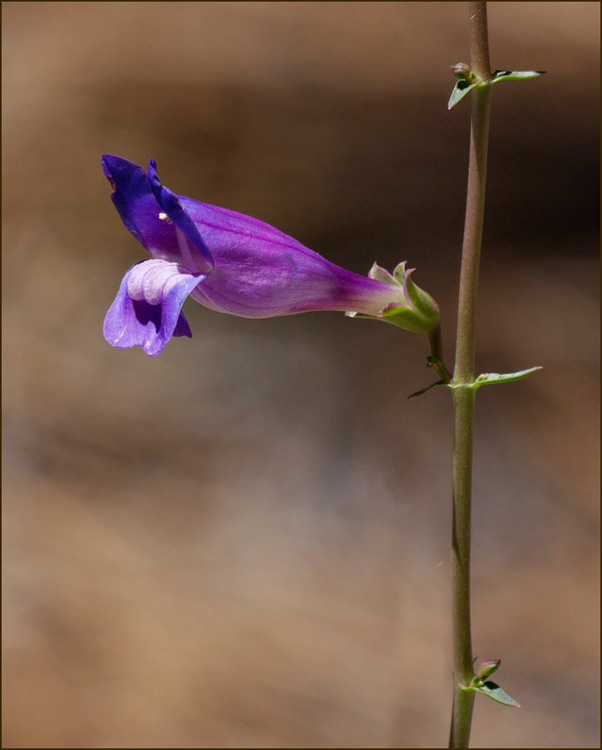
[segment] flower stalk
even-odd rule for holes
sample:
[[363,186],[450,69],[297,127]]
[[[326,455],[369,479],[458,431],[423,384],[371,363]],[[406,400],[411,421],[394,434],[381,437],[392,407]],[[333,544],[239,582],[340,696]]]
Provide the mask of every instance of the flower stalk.
[[453,474],[452,580],[453,612],[454,692],[449,748],[467,748],[469,743],[475,692],[467,689],[474,676],[471,636],[470,599],[471,505],[475,390],[469,387],[475,380],[475,323],[485,198],[491,86],[491,69],[489,57],[486,2],[469,2],[471,70],[479,83],[472,91],[472,107],[468,183],[460,281],[455,371],[453,376],[455,416]]
[[446,368],[443,358],[442,337],[440,323],[429,333],[429,340],[431,351],[431,355],[429,359],[429,366],[439,375],[441,383],[446,384],[450,383],[452,376]]

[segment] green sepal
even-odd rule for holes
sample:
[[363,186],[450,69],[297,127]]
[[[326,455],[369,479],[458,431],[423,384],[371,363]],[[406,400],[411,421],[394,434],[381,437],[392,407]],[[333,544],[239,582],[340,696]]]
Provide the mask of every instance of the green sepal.
[[412,305],[414,309],[417,321],[421,328],[415,332],[422,333],[430,333],[439,323],[440,317],[440,313],[438,305],[430,295],[415,284],[412,278],[415,269],[406,270],[406,262],[402,262],[394,269],[393,274],[399,283],[403,285],[406,298]]
[[385,310],[377,315],[372,315],[350,311],[345,313],[346,316],[352,318],[377,320],[389,323],[410,332],[421,334],[429,334],[432,329],[416,311],[410,308],[400,306],[398,307],[393,307],[389,310]]
[[547,71],[519,71],[497,70],[492,74],[491,83],[496,83],[500,81],[512,81],[529,80],[537,78],[544,74]]
[[471,686],[464,688],[465,690],[477,692],[503,705],[520,708],[520,704],[495,683],[491,681],[486,681],[473,684]]
[[397,278],[376,263],[374,263],[369,272],[367,277],[378,281],[395,285],[400,284]]
[[478,85],[478,82],[471,82],[467,80],[458,80],[453,89],[448,104],[448,110],[451,110],[455,106],[474,88]]
[[385,283],[388,283],[402,289],[405,300],[392,303],[376,315],[363,314],[352,311],[346,312],[346,316],[354,318],[364,318],[381,320],[413,333],[430,335],[439,323],[440,313],[437,303],[431,296],[415,285],[411,277],[415,269],[406,270],[407,261],[398,265],[392,274],[379,266],[375,263],[368,274],[369,278]]
[[433,322],[433,318],[427,319],[413,308],[399,307],[394,307],[389,311],[385,310],[379,315],[378,319],[414,333],[421,334],[429,334],[437,324],[438,319]]

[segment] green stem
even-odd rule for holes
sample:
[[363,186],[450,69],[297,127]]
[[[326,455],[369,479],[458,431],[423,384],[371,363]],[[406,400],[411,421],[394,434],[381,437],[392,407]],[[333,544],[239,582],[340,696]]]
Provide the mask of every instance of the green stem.
[[473,437],[475,398],[476,392],[468,388],[454,389],[455,423],[453,477],[452,581],[452,605],[454,665],[454,695],[449,748],[468,748],[469,744],[475,693],[464,689],[474,675],[471,636],[470,601],[471,500]]
[[491,85],[487,27],[487,10],[485,2],[470,2],[470,30],[471,70],[483,84],[472,91],[471,131],[467,199],[460,282],[455,370],[453,379],[455,414],[453,477],[452,581],[453,609],[454,677],[454,695],[449,748],[467,748],[469,743],[475,692],[465,690],[474,675],[471,639],[470,604],[471,497],[475,391],[465,386],[475,381],[475,321],[485,196]]

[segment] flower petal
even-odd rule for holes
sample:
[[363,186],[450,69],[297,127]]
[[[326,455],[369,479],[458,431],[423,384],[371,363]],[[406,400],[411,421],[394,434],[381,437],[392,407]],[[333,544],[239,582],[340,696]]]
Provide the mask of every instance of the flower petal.
[[[339,267],[299,243],[295,240],[264,224],[258,227],[254,219],[244,228],[243,217],[208,212],[212,207],[204,206],[206,232],[215,261],[215,271],[191,295],[196,301],[213,310],[249,318],[264,318],[320,310],[353,311],[374,315],[392,303],[397,305],[405,303],[402,287],[356,274]],[[227,224],[224,228],[217,222],[226,218]]]
[[[211,273],[214,268],[214,262],[210,251],[201,236],[197,227],[181,204],[177,196],[170,190],[162,185],[157,174],[157,165],[155,160],[151,158],[148,169],[148,177],[151,189],[156,200],[162,210],[176,226],[176,233],[179,229],[183,236],[178,237],[181,254],[184,262],[190,261],[192,265],[202,273]],[[186,253],[192,253],[192,258],[187,258]]]
[[173,336],[192,336],[189,325],[181,311],[184,301],[191,292],[205,277],[177,264],[155,259],[138,264],[129,270],[122,281],[119,291],[105,318],[104,325],[104,336],[108,343],[119,349],[141,346],[147,355],[154,357],[160,354]]
[[159,218],[161,210],[152,193],[147,175],[142,168],[131,162],[116,156],[105,155],[101,158],[104,174],[112,185],[113,191],[111,198],[126,227],[149,252],[154,248],[173,248],[177,251],[177,244],[173,228]]
[[[203,250],[198,249],[202,241],[196,229],[196,244],[187,242],[186,234],[181,228],[158,203],[152,190],[148,176],[141,167],[129,161],[113,155],[104,155],[101,159],[104,173],[113,187],[112,199],[126,227],[153,256],[177,263],[183,263],[196,272],[207,273],[213,269],[211,256],[205,245]],[[178,216],[180,223],[186,220]]]

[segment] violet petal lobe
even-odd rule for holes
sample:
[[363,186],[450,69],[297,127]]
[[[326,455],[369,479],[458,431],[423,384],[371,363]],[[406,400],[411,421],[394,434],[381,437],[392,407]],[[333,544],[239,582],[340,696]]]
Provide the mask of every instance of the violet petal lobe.
[[[164,209],[159,205],[152,190],[148,175],[141,167],[123,158],[111,155],[104,155],[101,159],[104,173],[114,189],[111,198],[126,227],[152,256],[175,262],[182,262],[197,272],[206,273],[213,267],[205,245],[205,251],[201,252],[196,244],[191,254],[190,245]],[[199,235],[197,242],[203,242]],[[181,253],[184,246],[185,256]]]
[[150,246],[163,246],[174,231],[159,219],[160,209],[152,193],[147,175],[143,169],[137,165],[119,157],[105,154],[101,159],[103,170],[113,189],[111,198],[121,217],[127,229],[150,251]]
[[141,346],[147,355],[154,357],[161,353],[172,336],[192,336],[189,325],[181,311],[184,301],[197,284],[204,280],[204,275],[193,273],[185,267],[159,259],[154,259],[136,265],[127,272],[122,282],[118,293],[105,318],[104,325],[104,336],[108,343],[119,349]]
[[163,213],[169,218],[175,227],[182,260],[202,273],[211,273],[214,268],[214,262],[210,251],[200,235],[199,230],[181,204],[178,197],[170,190],[162,185],[157,174],[157,165],[155,160],[151,158],[148,169],[148,178],[152,192]]

